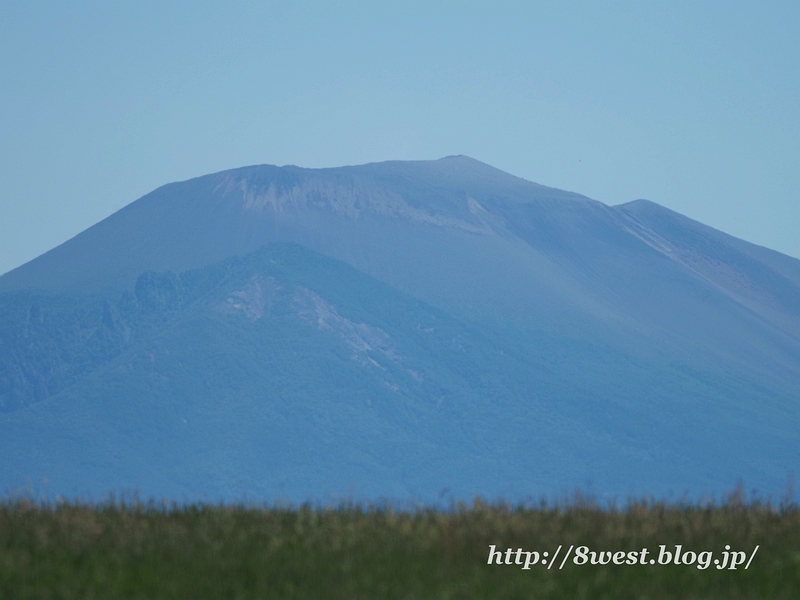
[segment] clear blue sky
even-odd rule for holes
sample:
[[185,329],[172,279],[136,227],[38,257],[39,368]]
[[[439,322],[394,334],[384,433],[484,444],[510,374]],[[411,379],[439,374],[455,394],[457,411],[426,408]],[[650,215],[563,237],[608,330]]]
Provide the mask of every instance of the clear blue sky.
[[396,2],[45,2],[4,0],[0,5],[0,273],[26,262],[162,184],[238,166],[265,163],[323,167],[395,159],[430,159],[464,153],[528,180],[579,192],[611,205],[644,197],[742,238],[800,257],[800,2]]

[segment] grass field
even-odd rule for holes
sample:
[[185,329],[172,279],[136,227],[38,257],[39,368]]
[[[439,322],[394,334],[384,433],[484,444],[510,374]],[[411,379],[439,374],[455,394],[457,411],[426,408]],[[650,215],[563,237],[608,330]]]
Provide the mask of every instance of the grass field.
[[[799,599],[800,595],[800,511],[796,505],[743,502],[737,493],[720,504],[692,505],[634,502],[622,508],[601,508],[580,498],[557,506],[513,506],[477,501],[444,509],[397,510],[386,507],[291,508],[213,505],[176,506],[112,501],[93,505],[71,503],[47,504],[17,499],[0,502],[0,599],[163,599],[318,598],[322,599],[565,598]],[[621,551],[635,555],[636,564],[575,565],[575,549],[561,569],[559,564],[570,545],[598,552]],[[657,564],[661,545],[674,554],[676,544],[700,557],[707,550],[705,570],[693,565]],[[517,564],[487,565],[490,544],[516,562],[516,549],[539,553],[540,561],[526,570]],[[719,568],[707,558],[723,559],[726,544],[750,558],[756,545],[760,546],[749,567]],[[550,569],[540,563],[546,550],[550,558],[561,544],[559,558]]]

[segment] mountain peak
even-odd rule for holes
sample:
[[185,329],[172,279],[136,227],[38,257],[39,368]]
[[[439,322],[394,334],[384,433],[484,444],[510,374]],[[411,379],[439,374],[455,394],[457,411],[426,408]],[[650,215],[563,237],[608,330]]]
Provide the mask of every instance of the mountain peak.
[[397,161],[324,169],[263,165],[231,170],[161,187],[52,251],[0,278],[0,486],[47,477],[54,491],[85,484],[99,491],[139,480],[153,493],[236,494],[237,481],[256,482],[259,495],[286,494],[299,501],[355,487],[363,494],[418,494],[429,499],[446,486],[458,497],[499,494],[532,495],[594,480],[602,493],[718,490],[740,477],[768,492],[781,485],[797,454],[800,417],[800,262],[744,243],[642,199],[616,207],[532,183],[463,155],[427,161]]

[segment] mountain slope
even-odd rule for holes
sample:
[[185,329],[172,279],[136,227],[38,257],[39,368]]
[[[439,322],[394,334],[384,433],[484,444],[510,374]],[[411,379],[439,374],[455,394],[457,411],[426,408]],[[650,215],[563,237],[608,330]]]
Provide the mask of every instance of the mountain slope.
[[461,498],[478,493],[519,497],[572,489],[591,481],[598,492],[611,494],[721,491],[740,478],[764,491],[777,492],[800,456],[796,434],[800,415],[800,261],[742,242],[644,200],[615,207],[518,179],[463,156],[438,161],[378,164],[318,170],[252,166],[162,187],[36,260],[0,278],[0,484],[7,488],[45,478],[55,493],[102,493],[112,488],[137,487],[145,494],[195,497],[283,497],[297,501],[333,494],[435,500],[444,488]]

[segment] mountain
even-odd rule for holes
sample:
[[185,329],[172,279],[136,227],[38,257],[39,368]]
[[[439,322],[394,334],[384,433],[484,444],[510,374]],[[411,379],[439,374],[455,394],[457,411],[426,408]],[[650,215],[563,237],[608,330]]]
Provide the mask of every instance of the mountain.
[[163,186],[33,261],[0,277],[0,489],[30,488],[50,494],[98,496],[119,488],[180,499],[282,499],[294,502],[345,497],[430,501],[479,495],[517,499],[564,492],[588,485],[600,495],[719,493],[740,479],[765,493],[778,494],[800,458],[800,260],[744,242],[642,199],[615,207],[517,178],[462,155],[434,161],[380,163],[331,169],[261,166],[242,168]]

